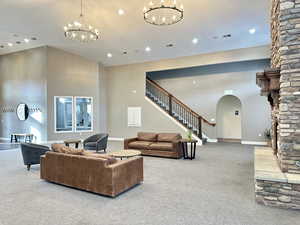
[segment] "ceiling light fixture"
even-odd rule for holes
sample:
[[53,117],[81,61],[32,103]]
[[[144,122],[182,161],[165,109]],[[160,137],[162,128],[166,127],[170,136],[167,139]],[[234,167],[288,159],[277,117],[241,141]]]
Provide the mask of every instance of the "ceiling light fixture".
[[26,38],[24,40],[25,43],[28,43],[30,40]]
[[164,25],[171,25],[177,23],[183,19],[183,13],[184,11],[182,3],[178,8],[176,0],[172,0],[164,1],[166,0],[161,0],[160,3],[153,3],[152,0],[149,4],[149,8],[145,7],[144,6],[143,12],[144,16],[144,20],[148,23],[155,25],[163,26]]
[[195,38],[192,40],[193,44],[197,44],[198,42],[198,38]]
[[249,33],[251,34],[255,34],[256,30],[255,28],[251,28],[253,29],[249,29]]
[[118,12],[119,15],[124,15],[124,13],[125,13],[123,9],[119,9]]
[[87,43],[87,42],[96,41],[98,38],[99,40],[99,31],[92,26],[85,23],[84,19],[83,10],[83,0],[81,0],[81,11],[80,16],[78,21],[74,21],[73,23],[69,23],[68,25],[64,27],[64,31],[65,37],[71,40],[74,40]]
[[107,53],[107,57],[110,58],[112,57],[112,54],[111,53]]
[[11,47],[14,45],[11,43],[7,43],[8,46]]
[[145,49],[146,52],[150,52],[151,50],[151,49],[148,45]]

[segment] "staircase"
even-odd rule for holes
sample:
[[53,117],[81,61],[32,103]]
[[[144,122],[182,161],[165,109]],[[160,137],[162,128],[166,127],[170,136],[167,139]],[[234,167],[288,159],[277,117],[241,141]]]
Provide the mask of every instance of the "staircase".
[[146,78],[146,96],[162,109],[175,119],[185,127],[193,132],[199,139],[203,140],[202,129],[202,122],[204,122],[211,126],[215,126],[215,124],[211,123],[195,112],[190,108],[179,100],[153,80]]

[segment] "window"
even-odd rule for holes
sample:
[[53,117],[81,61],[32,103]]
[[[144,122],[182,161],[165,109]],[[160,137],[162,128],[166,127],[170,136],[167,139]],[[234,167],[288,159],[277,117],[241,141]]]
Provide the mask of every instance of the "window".
[[93,110],[92,105],[93,107],[93,101],[92,97],[75,97],[76,111],[76,131],[80,132],[83,131],[92,131],[93,129],[92,125],[93,117]]
[[65,97],[67,96],[61,97],[55,96],[54,109],[55,107],[55,132],[72,132],[73,130],[73,98],[71,97]]
[[55,131],[56,133],[71,132],[89,132],[93,131],[93,97],[83,97],[61,96],[54,96]]

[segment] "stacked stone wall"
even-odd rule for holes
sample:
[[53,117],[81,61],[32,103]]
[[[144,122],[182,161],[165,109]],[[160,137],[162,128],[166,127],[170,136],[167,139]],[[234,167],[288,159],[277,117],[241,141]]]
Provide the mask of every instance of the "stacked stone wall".
[[269,206],[273,206],[288,209],[300,209],[300,184],[293,184],[282,182],[269,181],[261,180],[256,180],[255,188],[256,200],[258,203],[263,204]]
[[272,42],[271,49],[271,67],[274,68],[280,68],[280,55],[279,51],[280,45],[279,41],[280,33],[280,23],[279,19],[280,7],[280,0],[273,0],[271,6],[271,38]]
[[275,67],[281,68],[280,89],[279,120],[279,148],[278,155],[281,168],[283,172],[296,173],[300,173],[300,0],[273,0],[272,5],[272,20],[271,24],[272,32],[272,66]]

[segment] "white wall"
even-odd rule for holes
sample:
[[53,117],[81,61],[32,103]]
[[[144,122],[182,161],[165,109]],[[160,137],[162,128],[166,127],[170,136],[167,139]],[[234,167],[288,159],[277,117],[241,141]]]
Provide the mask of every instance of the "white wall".
[[[110,136],[119,137],[128,137],[135,136],[137,132],[142,130],[147,131],[154,131],[161,132],[165,131],[172,132],[182,132],[185,136],[185,131],[179,128],[163,114],[155,109],[145,98],[145,83],[146,73],[152,71],[159,71],[169,69],[185,68],[195,66],[216,64],[227,62],[232,62],[261,59],[265,59],[269,57],[269,46],[263,46],[249,49],[241,49],[232,51],[209,54],[165,60],[153,62],[111,67],[106,68],[107,87],[108,117],[108,128]],[[203,108],[204,111],[213,106],[214,115],[201,113],[208,118],[216,118],[216,104],[219,98],[223,96],[224,92],[224,88],[216,88],[215,84],[220,83],[227,84],[229,89],[236,88],[235,84],[231,84],[232,78],[239,84],[241,89],[245,89],[243,96],[243,101],[251,102],[252,107],[258,102],[264,105],[262,111],[251,112],[251,107],[245,110],[249,110],[248,117],[254,116],[264,118],[265,121],[262,126],[256,129],[263,131],[269,122],[269,110],[265,99],[259,95],[259,89],[255,83],[255,70],[248,74],[249,79],[245,83],[245,77],[237,76],[232,76],[232,74],[225,74],[223,78],[217,74],[205,77],[206,81],[205,88],[201,89],[204,97],[201,101],[198,97],[198,101],[207,102],[208,107]],[[142,127],[138,128],[127,128],[127,106],[142,106]],[[207,97],[206,91],[212,91],[219,92],[215,102],[210,106],[209,101],[212,100]],[[248,135],[245,140],[252,141],[256,141],[261,140],[256,131]],[[211,138],[216,138],[216,131],[209,128],[207,132]],[[195,93],[194,90],[186,89],[186,93]],[[180,87],[180,81],[176,81],[178,85]],[[193,78],[187,78],[191,80],[191,84]],[[225,80],[228,78],[231,80]]]
[[[46,90],[47,82],[47,73],[46,69],[47,61],[47,47],[39,47],[41,48],[36,48],[0,56],[0,104],[1,108],[6,107],[12,108],[14,112],[0,112],[0,138],[10,138],[10,133],[33,133],[36,137],[38,141],[45,140],[47,139],[47,94]],[[41,111],[36,112],[30,111],[29,118],[25,121],[21,121],[17,118],[16,111],[17,105],[20,103],[26,103],[30,109],[38,108]]]
[[[47,93],[48,115],[48,140],[62,140],[72,138],[85,138],[94,133],[100,132],[100,97],[99,99],[100,91],[99,67],[98,63],[59,49],[48,47],[47,52]],[[80,96],[93,97],[93,132],[81,132],[59,133],[55,133],[54,124],[54,96]]]

